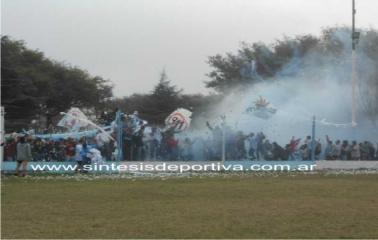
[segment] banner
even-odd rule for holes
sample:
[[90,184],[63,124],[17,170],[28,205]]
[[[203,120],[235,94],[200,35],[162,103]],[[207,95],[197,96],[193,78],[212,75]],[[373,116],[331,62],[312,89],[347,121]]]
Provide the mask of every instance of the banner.
[[190,118],[192,114],[193,113],[188,110],[181,108],[179,108],[173,112],[165,119],[166,129],[166,130],[171,129],[175,130],[173,131],[176,132],[181,132],[189,128],[191,122],[191,118]]
[[[96,137],[97,134],[98,136],[99,130],[95,129],[94,130],[90,130],[78,132],[59,133],[49,134],[38,134],[30,135],[34,138],[47,139],[55,140],[72,138],[75,139],[79,139],[83,137]],[[101,128],[109,134],[112,132],[112,128],[111,126],[108,126]]]
[[87,127],[88,125],[88,119],[82,111],[78,108],[71,108],[68,113],[64,115],[62,119],[58,122],[57,126],[63,127],[68,129],[71,131],[77,131],[82,127]]
[[260,96],[258,100],[255,101],[253,106],[249,107],[246,109],[246,113],[251,113],[257,117],[265,119],[267,119],[274,115],[276,113],[277,109],[274,108],[271,103],[264,98]]

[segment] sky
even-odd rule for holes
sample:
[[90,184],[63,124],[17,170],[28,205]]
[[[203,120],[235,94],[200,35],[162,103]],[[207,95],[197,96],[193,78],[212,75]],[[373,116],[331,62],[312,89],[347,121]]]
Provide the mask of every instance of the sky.
[[[213,55],[236,51],[242,42],[264,42],[269,44],[282,37],[309,34],[319,35],[323,27],[351,25],[351,0],[1,0],[1,33],[18,40],[24,40],[29,48],[41,50],[48,57],[74,65],[86,70],[92,75],[98,75],[110,80],[114,85],[114,93],[118,98],[136,93],[149,93],[158,81],[160,72],[165,69],[171,82],[184,90],[184,93],[210,93],[203,82],[211,80],[205,75],[211,71],[206,59]],[[356,26],[363,28],[378,28],[378,0],[356,0],[357,13]]]

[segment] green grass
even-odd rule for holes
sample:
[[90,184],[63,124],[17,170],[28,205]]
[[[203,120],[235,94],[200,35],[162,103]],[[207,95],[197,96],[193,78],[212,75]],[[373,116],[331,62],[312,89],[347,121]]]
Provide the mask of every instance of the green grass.
[[320,175],[277,176],[240,176],[191,178],[153,179],[120,180],[102,179],[89,181],[28,179],[9,177],[2,180],[2,222],[2,238],[376,238],[378,234],[378,175],[358,175],[328,176]]

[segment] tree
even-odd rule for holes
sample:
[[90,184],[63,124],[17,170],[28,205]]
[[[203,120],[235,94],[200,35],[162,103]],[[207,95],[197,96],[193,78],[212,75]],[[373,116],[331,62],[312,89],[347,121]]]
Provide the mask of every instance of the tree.
[[123,111],[127,113],[131,113],[136,110],[138,110],[140,117],[155,125],[163,126],[166,118],[170,113],[178,108],[185,108],[193,112],[193,119],[199,120],[197,124],[195,120],[192,125],[200,125],[204,123],[203,119],[210,117],[211,113],[210,108],[221,100],[221,95],[211,95],[205,96],[201,94],[183,94],[182,91],[172,84],[168,79],[167,73],[163,70],[160,75],[159,81],[154,87],[150,94],[136,94],[120,99],[115,99],[114,104],[116,106]]
[[147,104],[145,108],[149,113],[150,117],[150,121],[156,124],[162,124],[167,116],[173,111],[180,106],[181,100],[181,94],[182,90],[177,89],[177,87],[171,84],[169,80],[165,70],[163,70],[160,75],[159,81],[152,91],[148,99]]
[[[206,82],[206,86],[215,90],[219,93],[225,95],[236,88],[241,89],[248,89],[248,87],[262,81],[271,81],[286,77],[294,76],[301,69],[307,64],[305,56],[323,56],[316,58],[317,63],[310,61],[310,64],[317,64],[319,71],[330,64],[337,66],[350,64],[351,48],[350,41],[351,29],[344,27],[332,27],[324,29],[319,37],[309,35],[297,36],[293,38],[285,37],[270,45],[262,43],[255,43],[251,44],[243,43],[236,53],[217,54],[208,58],[208,63],[212,69],[208,74],[210,80]],[[359,88],[361,92],[359,94],[362,105],[362,111],[374,121],[378,120],[378,31],[374,29],[361,30],[360,42],[357,47],[358,53],[358,75],[360,84]]]
[[34,118],[39,115],[46,116],[49,120],[60,112],[68,110],[71,106],[90,108],[100,110],[103,106],[103,100],[112,96],[112,87],[109,81],[97,76],[93,77],[87,72],[77,67],[47,59],[41,51],[28,49],[23,41],[15,41],[4,35],[1,39],[1,46],[2,50],[1,55],[2,62],[1,71],[2,94],[1,99],[6,111],[6,127],[8,131],[20,130],[27,127],[28,123]]
[[262,43],[248,44],[244,42],[236,54],[228,53],[224,56],[220,55],[210,56],[207,63],[214,69],[207,75],[212,79],[206,83],[207,88],[212,88],[221,93],[226,93],[238,87],[245,88],[246,85],[252,85],[263,80],[264,79],[273,77],[279,71],[281,67],[289,61],[291,57],[295,55],[293,45],[296,40],[292,40],[286,39],[285,41],[277,42],[276,46],[270,47]]

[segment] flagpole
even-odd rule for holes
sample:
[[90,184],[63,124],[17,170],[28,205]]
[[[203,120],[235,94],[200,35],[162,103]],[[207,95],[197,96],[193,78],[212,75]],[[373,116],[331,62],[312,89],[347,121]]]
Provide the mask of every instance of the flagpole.
[[117,134],[117,161],[122,161],[123,159],[123,127],[122,114],[120,110],[118,110],[116,114],[116,118]]
[[226,123],[225,122],[225,116],[222,116],[222,163],[223,165],[226,159],[226,134],[225,127]]

